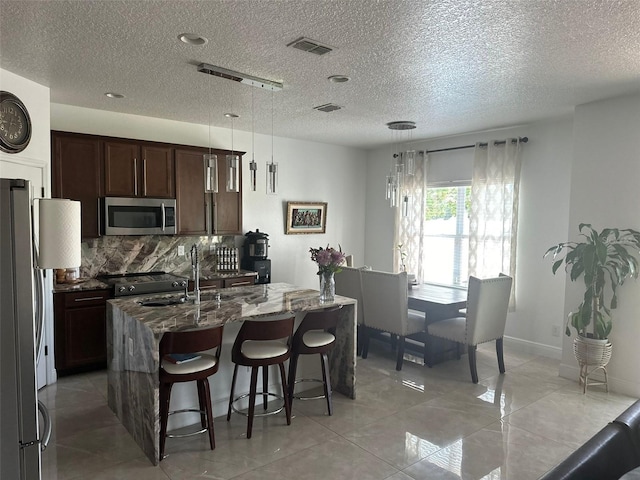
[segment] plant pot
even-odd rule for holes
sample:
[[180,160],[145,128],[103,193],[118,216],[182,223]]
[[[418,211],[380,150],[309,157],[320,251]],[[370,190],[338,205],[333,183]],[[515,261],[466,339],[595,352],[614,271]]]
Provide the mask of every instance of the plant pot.
[[574,340],[574,354],[580,366],[596,366],[603,367],[608,364],[612,353],[612,345],[608,339],[594,339],[578,335]]
[[[580,367],[579,381],[579,385],[583,387],[583,393],[586,393],[588,386],[597,385],[604,385],[608,393],[608,386],[606,366],[611,358],[612,346],[608,339],[595,339],[578,335],[574,340],[574,353]],[[600,372],[603,376],[603,380],[599,381],[590,380],[589,377],[596,372]]]

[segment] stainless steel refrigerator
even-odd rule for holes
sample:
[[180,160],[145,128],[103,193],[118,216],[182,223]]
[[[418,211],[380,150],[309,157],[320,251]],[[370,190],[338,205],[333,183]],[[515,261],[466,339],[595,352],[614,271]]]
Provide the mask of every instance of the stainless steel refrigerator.
[[[0,378],[0,478],[10,480],[35,480],[41,478],[41,449],[46,443],[50,426],[50,421],[43,405],[38,401],[36,383],[36,324],[41,322],[34,314],[43,307],[36,287],[33,256],[34,249],[29,181],[16,179],[0,179]],[[43,415],[43,436],[39,430],[39,410]]]

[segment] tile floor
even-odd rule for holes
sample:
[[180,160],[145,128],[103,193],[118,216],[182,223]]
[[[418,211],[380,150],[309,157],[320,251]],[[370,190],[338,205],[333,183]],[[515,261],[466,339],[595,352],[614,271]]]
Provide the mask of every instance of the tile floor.
[[155,468],[141,452],[106,404],[106,371],[66,377],[40,391],[40,397],[50,410],[54,431],[50,446],[43,455],[43,480],[83,479],[104,480],[264,479],[273,477],[286,480],[325,479],[519,479],[536,479],[554,466],[637,399],[604,392],[596,386],[583,396],[576,382],[557,377],[558,362],[505,347],[506,375],[499,375],[492,343],[478,349],[479,385],[471,384],[466,357],[428,368],[417,362],[406,361],[401,372],[394,371],[395,360],[388,346],[372,342],[368,360],[357,359],[358,399],[353,401],[338,394],[334,395],[334,416],[325,416],[323,401],[295,401],[292,424],[287,427],[283,414],[255,420],[252,439],[245,439],[246,418],[234,414],[230,423],[223,417],[215,419],[217,449],[210,451],[206,436],[167,440],[167,457]]

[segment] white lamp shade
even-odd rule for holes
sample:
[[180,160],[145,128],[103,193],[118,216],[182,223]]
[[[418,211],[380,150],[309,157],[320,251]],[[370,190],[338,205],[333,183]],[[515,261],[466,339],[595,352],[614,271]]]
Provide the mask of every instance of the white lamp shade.
[[81,209],[80,202],[66,199],[40,199],[39,204],[39,253],[38,266],[43,269],[50,268],[54,269],[75,268],[81,266]]

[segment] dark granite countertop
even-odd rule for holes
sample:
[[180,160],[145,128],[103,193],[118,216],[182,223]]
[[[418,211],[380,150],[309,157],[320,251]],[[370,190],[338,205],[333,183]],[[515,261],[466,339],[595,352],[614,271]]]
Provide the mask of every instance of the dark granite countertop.
[[80,279],[74,283],[67,283],[63,284],[55,283],[53,291],[55,293],[74,292],[90,290],[109,289],[110,287],[106,284],[94,278],[87,278],[83,279]]
[[[95,278],[82,278],[74,283],[54,284],[54,293],[73,292],[102,289],[110,289],[109,285]],[[200,280],[213,280],[246,276],[255,276],[256,272],[253,271],[241,270],[230,272],[221,272],[206,269],[201,271],[200,276]],[[170,272],[180,276],[187,277],[190,281],[192,278],[191,272],[179,271],[181,272]]]

